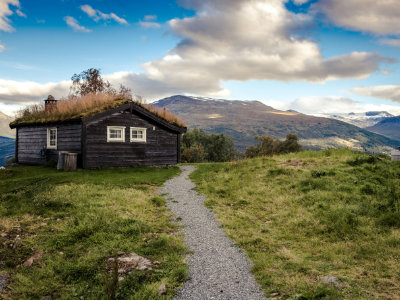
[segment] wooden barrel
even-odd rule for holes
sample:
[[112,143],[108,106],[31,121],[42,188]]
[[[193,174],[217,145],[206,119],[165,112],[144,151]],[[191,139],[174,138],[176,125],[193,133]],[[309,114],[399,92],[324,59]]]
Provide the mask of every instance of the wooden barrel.
[[69,152],[65,151],[60,151],[59,150],[58,155],[57,170],[63,170],[64,168],[65,155]]
[[75,171],[77,168],[77,158],[78,154],[76,153],[66,153],[64,157],[64,171]]

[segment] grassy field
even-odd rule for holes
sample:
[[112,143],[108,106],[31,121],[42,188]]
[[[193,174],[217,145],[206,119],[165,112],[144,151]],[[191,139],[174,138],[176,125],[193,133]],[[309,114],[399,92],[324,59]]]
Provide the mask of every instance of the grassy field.
[[[9,278],[6,288],[0,298],[11,299],[107,299],[106,290],[106,277],[110,278],[106,264],[108,258],[119,253],[135,253],[160,263],[153,266],[153,270],[135,271],[119,282],[115,299],[153,299],[157,297],[158,289],[163,282],[167,288],[167,294],[162,298],[171,298],[175,290],[186,278],[187,270],[182,257],[186,252],[181,235],[177,233],[177,226],[171,223],[172,217],[165,205],[165,200],[155,194],[155,189],[165,181],[179,173],[179,168],[139,168],[88,170],[67,173],[44,167],[16,167],[0,172],[0,274]],[[21,265],[34,254],[42,257],[29,267]]]
[[[370,156],[348,150],[327,150],[315,152],[308,151],[292,154],[246,160],[240,162],[199,164],[197,169],[191,176],[198,186],[198,190],[207,196],[206,205],[213,209],[226,232],[247,254],[254,264],[253,271],[267,296],[283,299],[400,299],[400,162],[394,163],[387,158]],[[327,275],[334,278],[335,283],[325,283]]]

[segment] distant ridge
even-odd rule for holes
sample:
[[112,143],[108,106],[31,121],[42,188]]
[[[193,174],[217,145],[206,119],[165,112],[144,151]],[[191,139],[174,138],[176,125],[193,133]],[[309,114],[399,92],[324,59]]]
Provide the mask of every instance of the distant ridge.
[[384,135],[388,137],[393,139],[400,140],[400,116],[396,116],[394,117],[387,118],[372,126],[365,129],[367,129],[373,132]]
[[345,122],[359,127],[364,128],[370,127],[388,118],[393,117],[393,115],[385,111],[366,111],[368,112],[356,113],[353,112],[349,113],[341,113],[323,114],[319,114],[318,116],[331,118]]
[[187,123],[190,128],[199,127],[210,133],[225,133],[233,138],[238,149],[243,152],[249,145],[254,144],[253,136],[265,134],[282,139],[289,133],[294,133],[301,139],[301,143],[307,148],[318,149],[344,147],[373,153],[389,152],[398,145],[398,141],[389,138],[341,121],[328,118],[311,116],[292,111],[281,111],[266,105],[259,101],[227,100],[177,95],[158,100],[152,104],[166,108],[179,116]]
[[11,138],[5,137],[0,136],[0,166],[3,166],[5,161],[13,157],[15,153],[15,140]]

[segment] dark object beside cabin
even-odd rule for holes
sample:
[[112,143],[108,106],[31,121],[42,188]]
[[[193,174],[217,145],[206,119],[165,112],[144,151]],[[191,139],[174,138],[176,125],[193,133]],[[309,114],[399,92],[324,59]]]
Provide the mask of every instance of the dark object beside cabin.
[[[85,168],[112,167],[123,167],[139,165],[173,165],[180,162],[180,135],[186,131],[186,127],[180,127],[161,118],[136,104],[131,102],[87,118],[80,118],[56,122],[11,124],[10,128],[16,128],[16,150],[15,157],[18,164],[41,165],[48,163],[57,163],[59,151],[73,152],[78,154],[77,158],[78,166]],[[108,141],[108,126],[125,127],[125,141]],[[131,142],[131,127],[145,129],[146,142]],[[49,129],[56,129],[56,145],[54,149],[48,148]],[[54,105],[53,100],[50,105]]]
[[64,171],[75,171],[77,168],[77,154],[75,153],[66,153],[64,157]]

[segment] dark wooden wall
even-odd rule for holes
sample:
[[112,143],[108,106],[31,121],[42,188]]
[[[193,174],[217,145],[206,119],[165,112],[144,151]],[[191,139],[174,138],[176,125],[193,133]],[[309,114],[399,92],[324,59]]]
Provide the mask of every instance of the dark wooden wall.
[[[85,135],[83,156],[85,168],[108,167],[119,167],[139,165],[172,165],[178,163],[178,133],[162,127],[152,120],[140,117],[128,111],[122,111],[90,121],[84,125],[84,129]],[[107,126],[125,126],[125,142],[107,142]],[[130,142],[130,127],[139,127],[147,129],[147,139],[146,143],[140,142]]]
[[[46,126],[46,125],[23,127],[18,128],[17,135],[18,133],[18,143],[17,147],[18,155],[18,162],[22,164],[43,164],[49,161],[57,162],[58,156],[58,151],[67,151],[81,154],[81,140],[82,124],[60,124],[58,125],[52,125]],[[41,150],[47,146],[47,128],[53,128],[57,127],[57,149],[51,149],[47,150],[47,157],[41,156]]]

